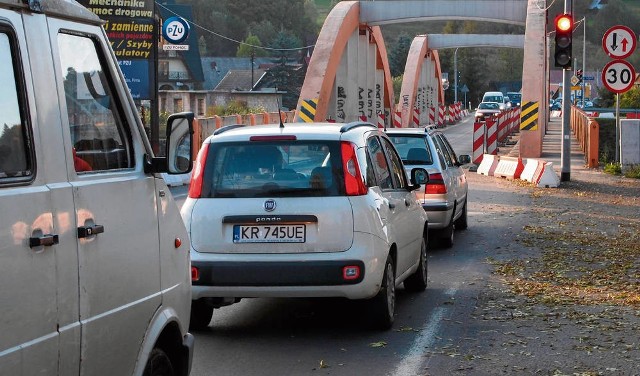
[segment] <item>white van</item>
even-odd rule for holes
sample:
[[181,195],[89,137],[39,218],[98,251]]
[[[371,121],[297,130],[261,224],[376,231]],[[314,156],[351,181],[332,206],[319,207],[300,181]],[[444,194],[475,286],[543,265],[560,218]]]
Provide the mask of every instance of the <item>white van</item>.
[[494,102],[499,104],[499,108],[504,111],[508,108],[507,101],[505,101],[505,97],[502,92],[496,91],[488,91],[490,92],[485,92],[483,96],[482,102]]
[[[176,114],[168,122],[166,157],[155,157],[99,18],[72,0],[0,0],[0,185],[0,368],[0,375],[188,375],[193,351],[193,336],[187,332],[190,310],[190,265],[188,236],[177,208],[160,172],[183,173],[190,169],[192,114]],[[177,148],[187,145],[189,151],[176,160]]]

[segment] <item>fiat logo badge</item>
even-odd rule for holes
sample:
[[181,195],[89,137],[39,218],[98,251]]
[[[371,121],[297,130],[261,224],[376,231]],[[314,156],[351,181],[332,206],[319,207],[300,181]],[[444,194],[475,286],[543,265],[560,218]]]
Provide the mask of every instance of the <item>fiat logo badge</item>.
[[270,212],[275,210],[276,208],[276,201],[272,199],[271,199],[264,201],[264,207],[265,211]]

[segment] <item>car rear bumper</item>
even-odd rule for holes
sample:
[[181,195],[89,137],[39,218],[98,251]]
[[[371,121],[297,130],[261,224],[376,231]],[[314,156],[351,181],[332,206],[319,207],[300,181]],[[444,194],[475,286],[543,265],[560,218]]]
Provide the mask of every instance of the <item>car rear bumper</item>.
[[[349,285],[360,283],[366,274],[364,262],[358,260],[338,260],[334,261],[315,261],[311,262],[299,261],[275,261],[233,262],[210,262],[206,261],[192,262],[192,267],[198,268],[200,277],[198,281],[192,281],[192,286],[311,286],[326,286]],[[360,275],[352,279],[343,279],[343,269],[348,266],[356,266],[360,268]]]
[[422,207],[427,213],[429,221],[428,226],[429,229],[441,229],[445,227],[449,224],[453,210],[454,204],[445,202],[443,203],[423,203]]
[[[191,252],[192,266],[198,268],[200,279],[192,282],[192,299],[225,297],[234,298],[267,297],[343,297],[351,299],[365,299],[375,296],[379,290],[385,261],[389,251],[389,245],[378,237],[364,233],[355,233],[353,246],[345,252],[284,254],[220,254]],[[343,278],[344,266],[360,266],[360,274],[357,278],[347,279]]]

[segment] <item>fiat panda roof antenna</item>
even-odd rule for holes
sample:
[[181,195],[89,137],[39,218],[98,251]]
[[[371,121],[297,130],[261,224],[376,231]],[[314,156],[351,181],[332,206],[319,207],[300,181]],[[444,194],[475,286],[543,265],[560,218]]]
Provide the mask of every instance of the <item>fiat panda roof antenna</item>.
[[279,99],[277,99],[277,104],[280,124],[280,128],[284,128],[284,124],[283,123],[281,110],[280,106]]

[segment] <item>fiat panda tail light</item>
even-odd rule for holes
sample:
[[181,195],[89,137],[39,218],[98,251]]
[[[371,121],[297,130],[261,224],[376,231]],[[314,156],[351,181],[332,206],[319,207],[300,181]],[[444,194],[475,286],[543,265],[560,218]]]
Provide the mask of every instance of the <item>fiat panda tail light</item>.
[[345,191],[348,196],[354,196],[365,195],[368,189],[363,180],[356,154],[356,147],[353,143],[345,141],[341,141],[341,149],[343,168],[344,173]]
[[210,145],[208,143],[203,145],[198,154],[195,165],[193,169],[188,195],[191,198],[200,198],[202,193],[203,182],[205,166],[207,158],[208,153],[208,149]]

